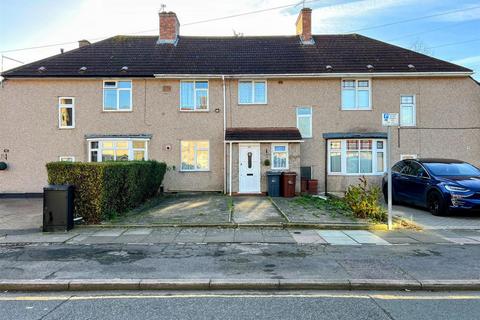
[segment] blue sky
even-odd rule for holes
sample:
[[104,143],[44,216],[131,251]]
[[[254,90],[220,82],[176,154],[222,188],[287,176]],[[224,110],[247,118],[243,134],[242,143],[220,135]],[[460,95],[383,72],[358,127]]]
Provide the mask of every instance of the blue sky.
[[[283,8],[211,22],[187,25],[197,21],[292,4],[298,0],[225,0],[221,1],[165,0],[29,0],[0,0],[0,51],[7,57],[25,62],[29,62],[59,53],[60,49],[70,50],[77,46],[76,41],[84,38],[93,41],[118,34],[155,34],[158,27],[158,10],[161,3],[166,3],[167,10],[176,11],[182,25],[181,33],[185,35],[232,35],[234,30],[245,35],[280,34],[295,34],[294,22],[301,6]],[[445,60],[461,64],[480,73],[480,0],[327,0],[307,1],[306,5],[313,9],[313,28],[315,33],[348,33],[359,30],[361,34],[408,48],[413,48]],[[56,44],[61,45],[31,50],[13,51],[8,50]],[[16,62],[4,58],[4,69],[19,66]],[[403,23],[397,22],[411,19],[415,20]],[[475,78],[480,79],[480,75],[476,74]],[[389,26],[381,25],[396,23]]]

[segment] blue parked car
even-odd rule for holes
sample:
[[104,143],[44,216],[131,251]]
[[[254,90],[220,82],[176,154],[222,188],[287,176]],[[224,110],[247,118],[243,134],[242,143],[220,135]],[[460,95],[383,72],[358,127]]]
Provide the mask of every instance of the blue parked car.
[[[426,208],[434,215],[444,215],[450,212],[466,210],[471,211],[480,211],[480,170],[471,164],[459,160],[443,159],[408,159],[396,163],[392,168],[392,181],[393,191],[392,193],[393,203],[406,203]],[[387,202],[387,176],[383,177],[383,194]]]

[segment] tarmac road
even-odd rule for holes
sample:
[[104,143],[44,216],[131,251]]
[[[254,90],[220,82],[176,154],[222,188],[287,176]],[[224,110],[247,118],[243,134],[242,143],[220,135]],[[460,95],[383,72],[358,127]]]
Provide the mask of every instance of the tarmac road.
[[361,291],[333,292],[329,291],[313,292],[268,292],[125,292],[79,293],[75,295],[68,293],[5,293],[0,295],[0,320],[13,319],[131,319],[223,319],[326,319],[330,320],[341,319],[373,319],[378,320],[387,319],[422,319],[427,320],[478,319],[480,312],[480,293],[474,292],[437,293],[421,292],[371,292]]

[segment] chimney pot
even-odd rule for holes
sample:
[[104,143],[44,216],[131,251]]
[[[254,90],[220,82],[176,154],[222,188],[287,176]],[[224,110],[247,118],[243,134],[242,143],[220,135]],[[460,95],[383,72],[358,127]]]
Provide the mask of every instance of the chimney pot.
[[159,38],[157,42],[159,44],[174,44],[177,42],[179,34],[180,24],[178,19],[175,13],[171,12],[161,11],[159,14]]
[[79,48],[90,45],[91,43],[87,40],[84,39],[79,41],[78,40]]
[[300,12],[297,19],[296,24],[296,34],[299,35],[301,40],[303,44],[314,44],[314,41],[312,36],[311,27],[311,17],[312,9],[308,8],[303,8]]

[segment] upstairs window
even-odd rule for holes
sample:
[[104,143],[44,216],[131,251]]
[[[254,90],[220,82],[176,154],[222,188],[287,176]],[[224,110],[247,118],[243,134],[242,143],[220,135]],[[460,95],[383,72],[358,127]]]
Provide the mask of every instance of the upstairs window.
[[342,80],[342,94],[341,98],[342,102],[342,110],[371,110],[371,80],[355,80]]
[[297,127],[299,130],[301,134],[302,138],[312,138],[312,108],[310,107],[299,107],[296,109],[297,121]]
[[288,145],[286,144],[273,144],[272,147],[272,169],[288,169]]
[[406,96],[401,96],[400,105],[400,125],[403,126],[415,126],[416,124],[416,115],[415,96],[413,95],[404,95]]
[[239,81],[238,88],[239,104],[267,104],[267,88],[266,81],[262,80],[260,81]]
[[95,140],[89,141],[89,161],[92,162],[118,161],[143,160],[148,160],[147,149],[147,140],[133,140],[129,139],[121,140],[111,140],[105,139],[103,140]]
[[180,110],[185,111],[207,111],[209,107],[208,103],[209,89],[209,85],[208,81],[180,81]]
[[128,80],[114,81],[107,80],[103,82],[103,111],[132,111],[132,82]]
[[58,110],[58,124],[60,129],[71,129],[75,127],[75,117],[74,102],[74,98],[70,97],[60,97],[59,99]]

